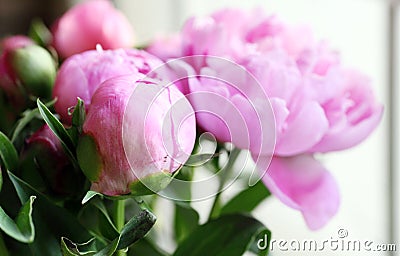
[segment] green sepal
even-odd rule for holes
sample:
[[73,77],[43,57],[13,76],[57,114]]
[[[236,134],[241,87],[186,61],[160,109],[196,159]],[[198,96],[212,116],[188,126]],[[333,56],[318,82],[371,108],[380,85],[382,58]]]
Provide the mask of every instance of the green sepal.
[[98,181],[101,172],[103,168],[103,164],[102,159],[95,141],[92,137],[88,135],[83,135],[79,140],[78,145],[76,150],[78,162],[83,172],[88,179],[92,182]]

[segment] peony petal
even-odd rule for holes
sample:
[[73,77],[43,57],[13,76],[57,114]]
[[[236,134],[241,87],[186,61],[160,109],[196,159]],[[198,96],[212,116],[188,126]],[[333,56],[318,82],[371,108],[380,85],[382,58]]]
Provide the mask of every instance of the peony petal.
[[360,122],[356,125],[352,126],[349,125],[342,130],[338,131],[339,130],[332,131],[328,133],[323,137],[319,143],[314,146],[311,150],[313,152],[327,152],[332,151],[343,150],[355,146],[360,143],[367,138],[378,125],[382,119],[383,113],[383,106],[379,106],[375,108],[374,113],[369,117]]
[[323,110],[317,102],[312,101],[304,104],[301,110],[292,119],[287,121],[287,129],[277,136],[276,154],[282,156],[289,156],[305,152],[311,148],[317,143],[319,142],[328,129],[329,125]]
[[338,188],[336,182],[330,173],[311,155],[300,155],[288,158],[274,157],[265,176],[263,177],[263,181],[273,194],[279,198],[284,203],[293,208],[301,211],[306,222],[309,228],[314,230],[323,227],[337,212],[340,202],[340,198]]

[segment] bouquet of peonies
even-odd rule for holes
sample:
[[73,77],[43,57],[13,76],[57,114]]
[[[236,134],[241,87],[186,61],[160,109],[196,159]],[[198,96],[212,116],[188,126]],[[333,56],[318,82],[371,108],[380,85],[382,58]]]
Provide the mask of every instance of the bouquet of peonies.
[[[272,194],[288,206],[300,211],[308,227],[314,230],[323,227],[337,212],[340,200],[338,186],[332,176],[318,160],[318,154],[347,149],[360,143],[374,130],[381,120],[383,107],[374,97],[368,77],[358,71],[342,66],[338,53],[325,42],[316,40],[308,28],[287,25],[275,16],[266,15],[261,9],[246,11],[230,9],[218,11],[209,16],[190,18],[178,33],[155,39],[143,50],[133,48],[134,36],[127,19],[106,0],[91,0],[76,6],[63,15],[49,30],[40,21],[33,24],[29,37],[18,35],[2,38],[0,62],[0,155],[1,159],[0,194],[0,255],[241,255],[247,251],[260,255],[268,255],[268,246],[257,246],[257,241],[264,237],[271,238],[271,231],[251,215],[252,209]],[[176,250],[168,253],[157,245],[161,237],[153,227],[158,216],[166,213],[154,211],[161,196],[174,202],[174,217],[170,222]],[[199,213],[191,207],[191,202],[210,198],[214,201],[206,223],[199,223]],[[240,192],[223,201],[220,194],[232,185]]]

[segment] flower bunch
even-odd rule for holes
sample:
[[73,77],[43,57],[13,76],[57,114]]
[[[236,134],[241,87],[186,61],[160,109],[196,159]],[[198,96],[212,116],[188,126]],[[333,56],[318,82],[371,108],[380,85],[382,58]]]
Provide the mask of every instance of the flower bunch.
[[[49,30],[42,24],[32,26],[34,38],[18,35],[5,38],[1,41],[0,70],[0,112],[6,117],[0,121],[0,154],[1,158],[0,187],[0,255],[168,255],[157,244],[157,234],[149,233],[161,212],[154,211],[161,196],[175,200],[173,221],[176,249],[173,255],[220,255],[228,252],[232,255],[241,255],[250,248],[260,255],[268,255],[266,248],[256,248],[257,237],[270,237],[271,232],[259,221],[248,214],[271,193],[289,206],[301,211],[310,230],[323,227],[337,211],[340,202],[338,186],[332,176],[317,159],[317,154],[346,149],[360,143],[376,128],[382,116],[383,106],[374,98],[367,76],[357,71],[343,66],[337,53],[324,42],[315,40],[307,28],[290,26],[260,10],[246,11],[232,9],[222,10],[206,17],[195,17],[188,20],[181,31],[165,38],[154,39],[145,50],[134,49],[134,32],[125,16],[107,0],[90,0],[69,9]],[[222,202],[220,195],[224,189],[247,175],[251,184],[228,202]],[[190,201],[214,198],[208,220],[200,225],[198,212],[191,207]],[[249,175],[241,171],[246,163],[253,163],[256,171]],[[200,180],[195,177],[205,169],[213,176]],[[212,152],[204,152],[203,140],[215,146]],[[239,155],[246,152],[248,157],[242,164]],[[211,188],[216,182],[220,185],[218,190]]]
[[[242,114],[249,129],[250,142],[266,141],[254,127],[257,122],[275,123],[276,143],[271,161],[262,161],[258,167],[263,171],[269,169],[262,179],[268,188],[285,204],[301,211],[309,227],[315,229],[322,227],[337,211],[339,204],[339,194],[337,185],[332,176],[314,157],[315,153],[324,153],[350,148],[360,143],[374,130],[381,120],[383,107],[374,97],[368,77],[358,71],[343,66],[337,52],[331,49],[326,42],[315,40],[310,30],[304,27],[289,26],[274,16],[267,15],[258,9],[248,12],[236,9],[225,9],[205,17],[193,17],[186,22],[181,32],[170,37],[157,39],[147,49],[152,53],[166,60],[174,58],[197,55],[202,58],[181,58],[181,65],[171,64],[172,72],[185,72],[199,79],[188,79],[180,84],[183,93],[209,92],[226,98],[226,109],[222,120],[228,120],[235,108]],[[199,113],[196,120],[204,130],[213,133],[220,142],[232,142],[238,147],[251,150],[254,159],[271,157],[271,151],[264,152],[258,147],[245,147],[239,138],[230,137],[228,131],[217,117],[208,113]],[[218,56],[234,61],[255,77],[246,76],[229,66],[216,62],[213,56]],[[268,117],[254,114],[267,111],[262,101],[262,93],[254,96],[254,92],[260,86],[267,96],[271,105],[273,114]],[[210,76],[218,77],[224,80],[233,81],[234,85],[215,82]],[[218,102],[209,101],[209,108],[225,108]],[[202,108],[202,102],[192,100],[194,109]],[[257,110],[249,114],[250,106]],[[228,106],[227,102],[234,102],[234,106]],[[164,50],[166,44],[171,50]]]

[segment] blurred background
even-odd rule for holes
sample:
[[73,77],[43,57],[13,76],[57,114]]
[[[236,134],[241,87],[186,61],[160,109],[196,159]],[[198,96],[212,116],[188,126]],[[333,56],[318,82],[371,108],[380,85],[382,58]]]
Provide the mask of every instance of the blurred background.
[[[205,15],[216,9],[226,7],[236,7],[243,8],[262,7],[269,13],[274,13],[290,24],[307,24],[313,29],[317,37],[330,41],[332,46],[341,52],[342,60],[345,65],[359,69],[371,77],[377,97],[385,106],[385,113],[383,121],[372,135],[358,147],[339,153],[333,153],[322,156],[322,161],[337,179],[341,191],[342,201],[340,210],[331,222],[321,230],[313,232],[307,229],[300,213],[289,208],[274,198],[270,198],[256,209],[255,216],[272,230],[275,239],[293,240],[313,239],[320,241],[337,237],[338,229],[346,229],[350,240],[369,240],[375,243],[397,243],[397,253],[371,252],[333,252],[325,251],[314,255],[400,255],[399,208],[400,199],[399,150],[399,140],[398,131],[400,127],[399,108],[399,64],[400,56],[398,35],[400,31],[399,6],[398,1],[374,0],[251,0],[244,1],[236,0],[204,0],[200,1],[190,0],[115,0],[115,5],[126,14],[136,30],[137,45],[143,46],[156,35],[179,30],[187,18],[193,15]],[[49,25],[70,6],[79,1],[43,0],[0,0],[0,36],[18,33],[26,33],[31,19],[39,16]],[[195,202],[193,206],[205,215],[211,201]],[[276,252],[271,255],[312,255],[308,252]],[[169,243],[167,233],[165,239],[161,239],[162,246],[168,249]],[[168,222],[168,212],[158,220]],[[164,205],[171,203],[165,200]]]

